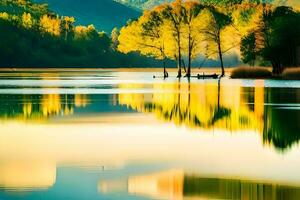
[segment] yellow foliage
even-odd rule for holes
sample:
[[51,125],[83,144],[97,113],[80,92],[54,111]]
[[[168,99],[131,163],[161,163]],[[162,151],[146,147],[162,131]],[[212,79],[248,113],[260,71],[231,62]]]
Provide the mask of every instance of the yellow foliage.
[[[127,26],[122,28],[120,31],[120,34],[118,38],[119,42],[118,49],[119,51],[124,53],[135,52],[139,52],[143,55],[153,56],[159,59],[165,59],[167,52],[165,47],[169,47],[167,37],[167,33],[168,29],[165,27],[159,27],[153,31],[156,33],[147,33],[143,33],[142,24],[147,22],[147,15],[143,15],[138,21],[134,21]],[[157,36],[153,36],[156,34]]]
[[22,25],[26,28],[31,28],[33,24],[31,14],[30,13],[26,13],[24,12],[22,16]]
[[186,20],[182,23],[181,28],[181,42],[182,46],[183,54],[184,55],[188,56],[189,51],[191,51],[191,58],[194,59],[196,58],[205,51],[205,45],[203,45],[203,42],[205,38],[203,34],[202,35],[201,30],[205,28],[205,23],[202,23],[206,20],[205,15],[202,15],[202,10],[197,13],[195,13],[195,7],[200,6],[200,4],[196,2],[192,1],[188,1],[182,4],[182,5],[184,9],[184,13],[183,16]]
[[[264,111],[263,107],[264,103],[264,94],[262,86],[265,83],[261,82],[255,89],[254,95],[255,99],[254,103],[255,107],[254,111],[249,108],[245,102],[249,99],[243,95],[245,94],[242,87],[235,85],[225,85],[227,84],[218,85],[218,83],[189,84],[179,83],[156,83],[152,86],[154,91],[153,95],[143,94],[119,94],[119,100],[120,104],[144,113],[153,113],[159,119],[172,122],[178,125],[182,125],[191,128],[213,129],[232,130],[239,130],[248,129],[263,131],[263,121]],[[123,89],[144,88],[144,85],[128,84],[123,84],[118,87]]]
[[66,22],[73,23],[75,22],[75,18],[73,17],[66,16],[65,18],[64,16],[64,19]]
[[[263,9],[263,5],[259,4],[244,3],[239,5],[234,9],[234,10],[232,14],[233,23],[236,28],[237,28],[239,32],[242,37],[246,36],[250,32],[257,29],[258,26],[262,23]],[[246,18],[242,16],[244,13],[248,13],[248,15]]]
[[87,38],[85,37],[87,37],[89,33],[96,31],[95,27],[93,26],[95,25],[90,25],[86,26],[78,25],[80,26],[76,26],[74,30],[75,32],[75,39]]
[[75,18],[74,17],[70,17],[66,16],[67,17],[63,17],[64,25],[65,30],[69,31],[71,29],[71,25],[75,23]]
[[128,53],[132,51],[138,51],[140,46],[143,46],[139,44],[139,40],[141,40],[141,29],[137,21],[135,21],[124,27],[120,30],[120,34],[118,38],[119,42],[118,50],[123,53]]
[[8,20],[9,18],[9,14],[5,12],[0,12],[0,19]]
[[40,26],[43,31],[49,33],[53,35],[58,36],[60,35],[60,30],[61,22],[59,18],[58,17],[54,17],[46,15],[43,15],[40,20]]

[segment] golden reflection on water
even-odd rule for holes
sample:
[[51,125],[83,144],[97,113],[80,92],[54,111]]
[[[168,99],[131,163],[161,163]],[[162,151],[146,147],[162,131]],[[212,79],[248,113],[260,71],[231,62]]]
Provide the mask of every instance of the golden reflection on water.
[[74,108],[82,108],[86,107],[89,103],[89,99],[88,95],[82,94],[67,95],[55,94],[44,94],[42,95],[32,95],[30,96],[26,95],[22,96],[18,95],[8,95],[6,98],[2,97],[1,100],[6,103],[8,102],[9,106],[2,104],[0,112],[0,121],[27,121],[39,123],[40,122],[44,122],[50,117],[59,115],[63,116],[74,115]]
[[[262,132],[264,125],[264,95],[263,81],[257,83],[257,87],[254,88],[254,104],[255,109],[251,110],[248,104],[250,100],[244,95],[244,91],[240,84],[234,85],[222,85],[222,87],[217,83],[204,84],[192,83],[153,84],[154,91],[161,91],[153,94],[119,94],[119,103],[140,112],[153,113],[160,119],[172,122],[178,125],[184,125],[191,128],[212,129],[219,129],[235,131],[242,130],[252,130]],[[120,85],[119,88],[136,88],[138,85]],[[248,95],[252,95],[250,92]],[[141,85],[140,87],[145,87]]]
[[[300,139],[300,137],[297,133],[300,128],[298,121],[300,112],[295,111],[287,112],[279,109],[265,106],[265,103],[272,103],[281,99],[285,94],[278,95],[277,88],[268,89],[264,87],[264,80],[259,80],[255,81],[255,88],[244,88],[241,83],[229,84],[222,84],[219,79],[219,82],[203,83],[154,83],[153,88],[155,92],[152,94],[132,94],[128,93],[119,95],[119,103],[139,112],[148,113],[154,113],[157,118],[178,125],[183,125],[189,128],[195,129],[216,130],[225,130],[233,132],[248,130],[257,132],[262,136],[264,144],[273,145],[281,149],[287,148]],[[144,85],[130,84],[119,85],[120,88],[129,89],[144,88]],[[288,101],[299,103],[300,99],[297,92],[293,92],[295,93],[289,97]]]
[[[284,94],[278,94],[276,88],[273,89],[265,88],[263,80],[256,80],[253,88],[243,87],[241,82],[234,82],[234,84],[222,83],[223,81],[190,83],[184,82],[155,82],[151,84],[135,84],[127,83],[118,85],[117,89],[124,90],[128,92],[113,95],[107,100],[106,105],[110,104],[114,106],[122,105],[127,107],[128,109],[143,113],[153,113],[159,120],[198,130],[224,130],[232,132],[236,132],[250,130],[260,134],[265,145],[273,145],[280,149],[285,149],[290,147],[298,141],[300,137],[297,132],[300,128],[300,126],[297,120],[300,116],[300,112],[275,109],[264,104],[282,99]],[[5,105],[1,105],[0,118],[3,121],[27,121],[39,123],[42,122],[48,122],[47,119],[52,117],[74,115],[74,108],[84,108],[93,103],[103,103],[93,99],[94,96],[83,94],[44,94],[40,95],[9,96],[1,99],[4,103],[12,101],[9,107]],[[294,102],[299,104],[300,98],[296,90],[284,103]],[[151,93],[138,93],[134,90],[142,90],[146,88],[154,91]],[[14,103],[13,99],[21,99]]]
[[[0,131],[0,188],[12,188],[16,190],[45,189],[52,187],[56,180],[56,169],[60,164],[97,165],[104,164],[121,166],[133,159],[146,162],[177,161],[181,163],[189,162],[205,174],[226,174],[225,178],[201,178],[204,176],[189,174],[182,170],[175,170],[147,175],[130,176],[124,185],[117,181],[111,182],[99,181],[99,191],[108,192],[115,188],[125,190],[129,193],[161,199],[200,199],[213,198],[254,199],[275,199],[288,195],[293,199],[300,199],[299,188],[300,178],[297,172],[299,165],[299,148],[294,148],[292,153],[282,161],[282,157],[276,153],[272,147],[284,150],[290,148],[299,141],[299,112],[275,109],[265,104],[284,97],[274,89],[266,89],[263,81],[255,81],[255,88],[246,88],[238,84],[225,84],[218,82],[180,83],[126,84],[117,85],[119,89],[134,92],[115,94],[102,104],[127,107],[130,112],[120,115],[120,113],[101,114],[79,119],[88,123],[76,124],[75,120],[68,124],[48,124],[47,119],[57,116],[67,116],[74,115],[77,108],[85,108],[97,102],[92,95],[76,94],[55,94],[3,96],[2,102],[8,101],[9,105],[2,105],[0,115],[1,124]],[[297,93],[288,97],[288,101],[299,103],[300,99]],[[135,93],[135,89],[153,89],[153,93]],[[286,182],[289,187],[276,185],[274,182]],[[267,148],[261,147],[261,140],[266,145],[271,145]],[[243,181],[238,178],[244,178],[252,181]],[[220,133],[215,137],[210,133]],[[232,176],[238,179],[225,179]],[[229,138],[230,133],[237,135]],[[232,165],[227,164],[229,157]],[[142,113],[149,113],[151,117]],[[134,113],[131,109],[140,113]]]

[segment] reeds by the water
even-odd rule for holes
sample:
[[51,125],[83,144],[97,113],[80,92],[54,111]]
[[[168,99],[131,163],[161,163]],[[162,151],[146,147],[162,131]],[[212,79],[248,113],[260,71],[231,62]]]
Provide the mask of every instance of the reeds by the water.
[[271,72],[268,68],[260,67],[240,67],[233,69],[231,73],[231,78],[270,78],[272,77],[272,73]]
[[300,67],[296,68],[289,68],[285,69],[282,75],[282,78],[286,80],[300,80]]

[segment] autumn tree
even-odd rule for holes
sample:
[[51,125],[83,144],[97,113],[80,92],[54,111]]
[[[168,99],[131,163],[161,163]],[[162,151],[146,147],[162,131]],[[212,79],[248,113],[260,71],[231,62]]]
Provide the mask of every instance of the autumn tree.
[[40,20],[40,26],[42,31],[49,33],[56,36],[60,36],[61,30],[61,20],[56,16],[47,15],[43,15]]
[[117,48],[119,44],[118,38],[120,33],[119,32],[118,28],[115,27],[111,32],[112,47],[113,49],[117,49]]
[[120,30],[120,34],[118,38],[119,41],[118,50],[123,53],[135,52],[139,52],[143,55],[147,55],[163,61],[164,69],[164,77],[168,77],[165,61],[168,56],[169,58],[172,51],[166,49],[172,46],[166,44],[168,40],[168,27],[166,27],[163,19],[159,11],[162,7],[157,7],[156,9],[149,11],[145,11],[144,15],[140,17],[137,21],[133,21],[131,22]]
[[63,17],[62,16],[60,25],[61,27],[61,33],[63,36],[65,40],[67,40],[71,38],[72,35],[73,37],[74,32],[74,28],[75,18],[73,17],[65,16],[67,17]]
[[27,28],[31,28],[33,24],[32,18],[30,13],[28,13],[24,12],[22,16],[22,23],[23,27]]
[[168,31],[165,26],[164,20],[160,12],[159,12],[163,6],[158,6],[160,7],[157,7],[153,10],[147,13],[145,13],[144,17],[141,18],[142,26],[142,37],[143,37],[145,41],[149,41],[148,44],[144,44],[147,46],[156,49],[159,54],[155,56],[163,61],[164,77],[164,78],[168,77],[168,74],[166,69],[167,49],[167,37]]
[[177,62],[178,72],[177,76],[179,79],[182,75],[182,33],[183,29],[182,25],[184,20],[184,16],[183,14],[184,10],[182,0],[177,0],[170,4],[167,4],[163,10],[162,9],[162,14],[166,20],[168,20],[172,34],[173,38],[176,42],[177,54],[175,57],[177,58]]
[[204,8],[204,6],[194,1],[188,1],[183,4],[183,35],[184,35],[183,40],[186,41],[186,45],[185,51],[187,52],[188,62],[188,67],[186,75],[189,79],[191,75],[191,71],[192,59],[196,58],[200,53],[202,49],[200,48],[201,40],[203,39],[200,30],[201,30],[204,23],[202,22],[201,18],[200,13]]
[[223,59],[223,53],[227,51],[227,49],[222,49],[223,38],[222,37],[222,33],[228,25],[229,26],[232,22],[231,17],[221,12],[214,7],[210,6],[209,6],[206,11],[208,16],[206,20],[206,25],[204,29],[202,29],[202,33],[204,34],[205,40],[207,44],[207,48],[211,51],[208,56],[212,54],[217,54],[219,58],[222,72],[221,76],[224,76],[225,74],[224,64]]
[[9,19],[9,14],[6,12],[0,12],[0,19],[7,20]]

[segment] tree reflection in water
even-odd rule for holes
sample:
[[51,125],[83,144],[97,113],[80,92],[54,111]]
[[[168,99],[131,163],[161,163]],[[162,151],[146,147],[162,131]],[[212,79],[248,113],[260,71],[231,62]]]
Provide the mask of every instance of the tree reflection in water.
[[276,147],[282,150],[292,147],[294,143],[298,143],[300,136],[300,125],[299,121],[300,117],[300,112],[299,108],[294,108],[290,106],[288,107],[283,107],[282,104],[287,103],[291,104],[291,105],[300,103],[300,90],[297,90],[297,92],[290,92],[287,90],[281,89],[269,88],[268,91],[267,101],[270,103],[277,104],[277,106],[266,106],[266,109],[264,121],[264,127],[263,138],[265,142],[273,144]]
[[33,95],[15,95],[12,94],[8,95],[0,95],[0,116],[2,120],[21,120],[26,121],[39,122],[45,120],[50,117],[59,115],[63,116],[72,115],[75,107],[84,107],[88,105],[88,96],[79,94],[72,95],[68,94],[63,95],[57,94]]
[[[120,105],[128,107],[120,112],[128,112],[134,110],[143,113],[153,113],[159,119],[164,121],[173,123],[179,126],[185,126],[192,129],[219,130],[225,130],[231,132],[253,131],[260,134],[265,145],[272,145],[281,150],[285,150],[290,148],[300,140],[300,125],[299,121],[300,115],[299,105],[300,101],[300,89],[268,88],[264,88],[264,81],[255,81],[255,87],[242,87],[243,83],[228,83],[220,80],[215,82],[211,81],[194,83],[184,82],[166,82],[154,83],[149,85],[139,84],[122,84],[118,85],[119,89],[131,90],[149,88],[153,89],[153,93],[122,93],[115,95],[106,95],[105,101],[100,100],[103,95],[65,94],[21,95],[12,94],[6,95],[0,95],[0,116],[1,120],[16,120],[36,122],[46,121],[49,117],[73,115],[75,108],[85,108],[87,113],[92,111],[95,107],[106,107],[109,103],[112,108],[108,112],[113,112]],[[86,105],[93,106],[87,110]],[[296,107],[288,106],[290,105],[296,105]]]
[[300,198],[300,190],[299,186],[295,186],[289,185],[285,186],[276,184],[271,182],[242,180],[238,179],[222,178],[203,177],[200,175],[187,173],[182,170],[170,170],[149,174],[132,176],[125,182],[113,180],[114,181],[100,181],[98,187],[100,192],[105,193],[122,189],[123,190],[127,190],[129,194],[132,194],[150,197],[156,199],[170,199],[177,200],[192,199],[196,200],[205,199],[257,199],[266,200],[285,199],[296,200]]
[[[154,93],[150,96],[147,94],[119,94],[119,103],[139,112],[150,113],[154,113],[158,119],[195,129],[219,129],[234,132],[245,130],[250,130],[258,132],[262,137],[265,144],[272,145],[281,150],[287,149],[300,140],[300,125],[297,120],[300,118],[300,111],[296,109],[286,109],[285,104],[290,103],[298,104],[300,102],[299,89],[291,89],[265,88],[264,81],[256,81],[254,88],[241,87],[242,84],[232,85],[222,84],[220,79],[218,82],[208,83],[158,83],[153,85]],[[126,84],[118,87],[127,89],[141,87],[145,86],[136,84],[130,85]],[[273,106],[281,103],[283,107]]]

